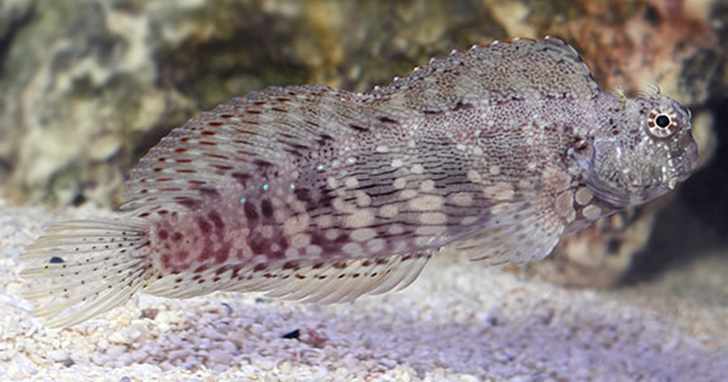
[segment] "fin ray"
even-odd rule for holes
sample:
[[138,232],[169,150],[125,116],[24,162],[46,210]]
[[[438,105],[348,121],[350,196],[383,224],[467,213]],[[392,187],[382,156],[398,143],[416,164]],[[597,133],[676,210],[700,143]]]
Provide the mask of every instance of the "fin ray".
[[34,312],[50,326],[63,326],[78,323],[125,303],[133,294],[142,289],[152,275],[146,249],[145,222],[137,220],[113,220],[90,219],[62,223],[50,228],[45,235],[29,246],[20,259],[21,270],[20,274],[27,282],[23,291],[24,296],[32,302]]

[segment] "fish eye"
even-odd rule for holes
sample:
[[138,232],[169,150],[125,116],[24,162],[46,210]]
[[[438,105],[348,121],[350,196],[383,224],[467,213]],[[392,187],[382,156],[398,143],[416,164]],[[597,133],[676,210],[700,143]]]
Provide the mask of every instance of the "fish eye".
[[657,138],[666,138],[672,136],[677,131],[678,123],[678,119],[677,115],[674,111],[666,112],[656,109],[650,112],[648,121],[647,122],[647,130],[650,135]]

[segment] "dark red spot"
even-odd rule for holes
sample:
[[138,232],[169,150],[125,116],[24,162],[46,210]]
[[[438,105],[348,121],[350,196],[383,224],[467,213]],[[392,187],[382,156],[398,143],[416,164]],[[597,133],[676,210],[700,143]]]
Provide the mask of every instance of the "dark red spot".
[[164,169],[162,168],[155,168],[154,167],[153,172],[156,172],[157,173],[162,171]]
[[233,169],[233,167],[228,165],[227,165],[214,164],[210,166],[213,167],[223,171],[225,171]]
[[265,160],[259,159],[255,159],[257,160],[253,161],[253,164],[261,168],[265,168],[273,166],[274,165],[270,162]]
[[349,124],[349,127],[354,130],[360,132],[367,132],[370,130],[366,128],[359,125],[353,124]]
[[181,250],[177,252],[176,252],[175,256],[178,261],[182,262],[186,260],[189,255],[190,254],[186,251]]
[[250,247],[253,254],[263,254],[266,249],[267,245],[265,240],[261,240],[260,239],[256,240],[252,240],[249,244]]
[[[212,121],[207,123],[209,124],[207,125],[214,126],[220,126],[224,125],[224,123],[220,121]],[[214,135],[215,133],[216,132],[206,131],[204,132],[202,132],[202,134],[209,135]]]
[[251,109],[247,109],[246,112],[250,114],[260,114],[263,113],[259,110]]
[[187,149],[185,148],[177,148],[173,151],[176,153],[183,153],[187,151]]
[[163,229],[160,229],[157,234],[159,239],[161,240],[165,240],[168,239],[169,235],[167,230]]
[[208,213],[208,217],[218,231],[222,231],[225,227],[225,225],[222,219],[218,213],[217,211],[213,210]]
[[175,162],[178,163],[190,163],[193,161],[190,159],[176,159]]
[[175,197],[175,201],[179,204],[189,209],[193,209],[199,205],[198,201],[188,197]]
[[179,173],[197,173],[197,171],[192,169],[177,169],[176,172]]
[[263,271],[267,269],[267,265],[262,263],[261,264],[257,264],[253,269],[253,272],[258,272]]
[[269,199],[264,199],[261,203],[261,209],[262,215],[266,218],[272,218],[273,216],[273,208],[272,204]]
[[209,234],[211,230],[212,227],[208,221],[200,217],[197,217],[196,221],[197,221],[198,228],[199,227],[203,234]]
[[200,187],[199,190],[202,195],[209,198],[217,197],[220,195],[219,193],[215,188],[211,187]]
[[228,260],[230,248],[231,247],[227,246],[222,248],[215,252],[214,257],[216,262],[220,264]]
[[200,266],[194,269],[193,272],[196,273],[201,273],[205,271],[209,268],[208,265],[200,265]]
[[202,141],[202,140],[197,143],[201,145],[211,146],[215,146],[218,145],[214,142],[206,141]]
[[253,223],[257,221],[259,217],[258,213],[253,203],[245,203],[243,207],[244,212],[247,219],[249,223]]
[[226,160],[230,159],[228,156],[220,154],[212,153],[204,153],[204,156],[212,158],[214,158]]
[[171,237],[172,240],[176,242],[178,242],[182,240],[183,239],[183,235],[182,234],[178,232],[174,232]]

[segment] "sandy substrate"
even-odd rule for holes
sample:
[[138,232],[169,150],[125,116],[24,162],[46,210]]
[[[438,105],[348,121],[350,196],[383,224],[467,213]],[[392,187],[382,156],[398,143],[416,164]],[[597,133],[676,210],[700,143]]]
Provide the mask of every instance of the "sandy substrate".
[[[430,263],[419,280],[403,292],[364,298],[348,304],[322,306],[276,301],[257,295],[219,294],[188,300],[168,300],[143,295],[97,319],[63,330],[48,329],[28,312],[28,304],[17,295],[21,282],[15,271],[23,246],[42,232],[44,226],[61,217],[101,214],[90,209],[54,215],[39,209],[9,209],[0,208],[0,380],[67,380],[152,381],[156,380],[317,381],[669,381],[725,381],[728,377],[728,351],[722,338],[698,336],[701,331],[632,304],[642,304],[640,299],[620,299],[609,293],[563,289],[547,284],[519,279],[514,275],[445,255]],[[299,338],[282,338],[297,329]]]

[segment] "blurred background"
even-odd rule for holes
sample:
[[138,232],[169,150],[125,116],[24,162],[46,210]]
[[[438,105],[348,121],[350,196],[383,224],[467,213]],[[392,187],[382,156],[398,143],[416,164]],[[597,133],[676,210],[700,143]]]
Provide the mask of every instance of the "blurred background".
[[603,89],[634,95],[656,83],[665,94],[690,107],[702,157],[702,169],[675,192],[644,207],[618,214],[579,234],[564,239],[548,261],[511,271],[568,286],[638,288],[638,297],[669,307],[675,295],[697,304],[728,310],[728,179],[728,155],[725,144],[728,128],[728,68],[725,63],[728,40],[728,2],[717,0],[596,0],[559,1],[455,0],[415,1],[256,0],[182,1],[151,0],[1,0],[0,5],[0,207],[42,206],[64,208],[89,204],[111,209],[119,203],[124,181],[139,158],[165,134],[194,115],[232,97],[268,86],[318,83],[362,92],[387,82],[436,56],[499,39],[552,35],[563,38],[580,50]]

